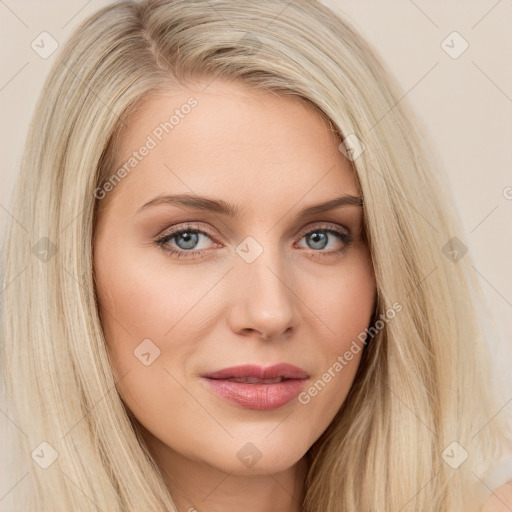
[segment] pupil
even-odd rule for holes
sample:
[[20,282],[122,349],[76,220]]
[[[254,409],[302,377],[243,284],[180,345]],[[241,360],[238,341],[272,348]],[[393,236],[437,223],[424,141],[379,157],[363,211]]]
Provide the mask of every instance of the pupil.
[[325,247],[327,242],[327,238],[325,233],[317,232],[315,232],[310,235],[310,239],[312,240],[314,244],[320,242],[319,247],[317,246],[312,248],[320,249]]
[[185,245],[177,244],[183,249],[189,249],[193,248],[196,243],[197,245],[198,238],[198,234],[189,232],[184,232],[186,233],[183,233],[178,236],[178,240],[183,239],[185,240]]

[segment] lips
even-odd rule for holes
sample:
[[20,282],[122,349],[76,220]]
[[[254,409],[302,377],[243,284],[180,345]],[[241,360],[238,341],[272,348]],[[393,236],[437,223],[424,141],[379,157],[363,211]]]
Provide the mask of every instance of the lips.
[[230,382],[248,383],[255,384],[253,383],[271,384],[281,382],[286,379],[282,378],[284,377],[279,377],[272,379],[261,379],[253,377],[241,377],[237,378],[232,378],[224,379],[222,380],[226,380]]
[[309,377],[307,372],[293,365],[285,363],[281,363],[270,367],[265,368],[255,365],[247,365],[232,367],[203,375],[203,377],[214,379],[224,379],[249,378],[263,380],[280,378],[281,379],[305,379]]
[[254,365],[237,366],[202,375],[202,379],[215,394],[243,408],[259,410],[269,410],[279,408],[292,401],[302,390],[309,375],[306,371],[286,363],[282,363],[266,368]]

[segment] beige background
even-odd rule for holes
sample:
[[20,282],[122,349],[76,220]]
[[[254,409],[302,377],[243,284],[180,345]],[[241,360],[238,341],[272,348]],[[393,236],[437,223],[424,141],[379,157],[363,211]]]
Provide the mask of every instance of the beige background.
[[[499,335],[491,339],[497,370],[512,391],[511,380],[512,300],[511,256],[512,240],[512,122],[512,3],[508,0],[386,0],[324,0],[327,4],[344,13],[375,47],[402,84],[407,97],[425,122],[443,162],[464,224],[465,233],[456,234],[469,248],[475,258],[475,270],[495,318]],[[44,60],[31,47],[31,43],[45,30],[62,45],[76,25],[90,14],[110,2],[103,0],[55,0],[42,2],[34,0],[0,0],[0,105],[2,120],[0,131],[1,171],[0,210],[0,238],[3,242],[5,220],[10,216],[10,195],[17,172],[28,123],[44,80],[56,54]],[[441,43],[455,30],[469,43],[468,49],[456,59],[446,54]],[[446,43],[460,49],[460,41],[451,36]]]

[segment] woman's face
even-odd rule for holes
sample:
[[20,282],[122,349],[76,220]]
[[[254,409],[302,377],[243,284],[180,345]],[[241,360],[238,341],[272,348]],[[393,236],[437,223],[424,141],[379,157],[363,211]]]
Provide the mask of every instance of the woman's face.
[[360,204],[342,204],[331,208],[319,207],[342,196],[361,196],[352,168],[338,148],[338,141],[315,110],[296,100],[246,88],[239,84],[217,80],[201,93],[201,87],[173,91],[147,100],[126,122],[117,158],[120,183],[97,193],[102,198],[94,245],[95,276],[102,323],[121,398],[147,432],[147,441],[164,464],[192,461],[234,474],[260,474],[284,471],[298,462],[331,422],[351,387],[361,356],[359,336],[369,325],[375,302],[375,285],[369,250],[362,235],[363,217]]

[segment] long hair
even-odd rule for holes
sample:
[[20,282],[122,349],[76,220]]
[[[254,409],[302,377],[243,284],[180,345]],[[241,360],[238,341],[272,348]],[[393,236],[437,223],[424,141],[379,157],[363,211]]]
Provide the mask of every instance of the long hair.
[[[428,139],[394,79],[385,70],[374,51],[348,23],[316,0],[242,2],[237,0],[121,0],[99,10],[81,24],[60,51],[46,81],[32,121],[21,166],[3,258],[4,280],[2,299],[2,383],[9,422],[16,425],[17,455],[28,467],[12,466],[18,483],[8,494],[22,510],[132,512],[177,510],[134,421],[117,392],[98,313],[92,255],[98,191],[114,173],[114,158],[124,120],[150,95],[201,80],[220,77],[309,103],[327,120],[340,140],[340,150],[350,159],[364,198],[364,222],[377,284],[377,305],[373,328],[350,392],[332,423],[309,450],[303,512],[378,511],[466,512],[479,510],[478,478],[500,454],[504,432],[498,408],[491,388],[488,350],[479,317],[484,307],[471,266],[471,254],[463,254],[460,220],[453,208]],[[396,302],[402,307],[391,320],[386,315]]]

